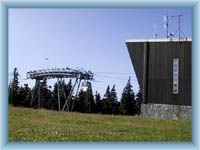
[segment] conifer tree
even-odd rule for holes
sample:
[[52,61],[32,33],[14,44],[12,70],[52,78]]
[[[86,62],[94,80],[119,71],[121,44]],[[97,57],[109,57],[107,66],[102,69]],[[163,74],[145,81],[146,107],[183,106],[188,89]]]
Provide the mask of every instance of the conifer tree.
[[40,92],[41,82],[38,80],[37,79],[34,88],[33,86],[31,93],[32,93],[31,100],[31,105],[30,103],[31,107],[36,108],[38,108],[38,102],[40,98]]
[[115,87],[115,86],[114,84],[111,90],[111,94],[110,92],[111,98],[109,100],[109,105],[110,113],[112,114],[116,114],[117,112],[116,113],[117,109],[117,95]]
[[135,98],[134,91],[133,93],[132,86],[130,80],[130,76],[126,86],[125,87],[123,91],[121,99],[120,110],[121,114],[128,115],[132,115],[136,113]]
[[53,97],[51,103],[51,108],[55,110],[58,110],[58,83],[56,82],[53,87]]
[[85,91],[81,90],[78,95],[78,97],[75,104],[75,110],[81,112],[89,113],[93,113],[95,109],[95,105],[93,93],[92,94],[92,89],[91,87],[87,87],[89,88]]
[[86,112],[85,99],[85,92],[82,90],[80,90],[79,94],[78,92],[78,97],[77,97],[75,102],[74,111],[82,112],[82,113]]
[[102,112],[106,114],[111,114],[110,105],[111,94],[110,89],[110,87],[109,84],[106,90],[106,94],[105,92],[104,97],[102,101],[103,105],[103,107]]
[[19,98],[17,99],[21,100],[21,105],[25,107],[30,107],[31,94],[31,90],[28,86],[28,84],[24,84],[24,87],[20,87],[19,90],[19,97],[18,95]]
[[[58,110],[58,86],[59,88],[60,104],[60,108],[62,108],[65,102],[68,97],[72,87],[72,83],[71,79],[70,79],[67,85],[66,85],[64,80],[60,80],[54,84],[53,92],[53,96],[51,104],[53,109]],[[69,107],[72,105],[68,103],[67,107],[68,106]],[[68,111],[72,109],[68,108],[67,108]]]
[[102,113],[102,103],[100,94],[96,91],[95,98],[95,112],[98,113]]
[[142,98],[142,94],[140,89],[136,96],[136,102],[137,114],[139,115],[141,112],[141,108]]
[[41,82],[40,87],[40,102],[38,102],[39,104],[38,103],[38,108],[47,107],[46,105],[47,103],[48,98],[49,100],[49,94],[47,84],[47,79],[45,79]]
[[86,111],[87,113],[91,113],[94,112],[94,107],[95,105],[94,98],[92,90],[92,87],[88,87],[87,91],[85,93],[85,99]]
[[16,106],[20,104],[20,101],[18,100],[19,90],[19,83],[18,78],[19,74],[16,67],[15,69],[14,67],[13,79],[9,86],[9,101],[12,105]]

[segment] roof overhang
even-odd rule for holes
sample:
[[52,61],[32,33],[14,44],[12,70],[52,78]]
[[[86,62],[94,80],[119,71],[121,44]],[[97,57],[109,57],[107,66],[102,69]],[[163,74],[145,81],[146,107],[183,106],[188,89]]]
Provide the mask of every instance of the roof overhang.
[[163,38],[161,39],[130,39],[126,40],[127,43],[132,42],[177,42],[182,41],[180,42],[188,41],[192,41],[192,39],[190,38],[180,38],[182,39],[176,38]]

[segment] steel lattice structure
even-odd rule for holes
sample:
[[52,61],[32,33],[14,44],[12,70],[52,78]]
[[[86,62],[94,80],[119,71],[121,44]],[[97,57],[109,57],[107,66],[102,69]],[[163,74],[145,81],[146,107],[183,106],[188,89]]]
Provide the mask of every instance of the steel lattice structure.
[[67,68],[54,68],[56,69],[52,68],[54,69],[49,69],[39,70],[37,71],[35,70],[27,72],[27,79],[31,79],[42,80],[45,78],[47,79],[54,78],[75,78],[83,80],[92,80],[93,78],[93,73],[90,71],[83,71]]
[[[67,111],[72,111],[74,106],[74,101],[70,101],[72,100],[72,95],[75,89],[76,84],[77,86],[75,97],[76,97],[80,86],[81,80],[93,80],[93,73],[90,71],[83,71],[72,69],[67,67],[65,68],[58,68],[39,70],[35,70],[27,72],[27,79],[34,79],[36,80],[34,89],[31,100],[31,104],[32,106],[34,96],[35,94],[36,87],[38,87],[36,93],[38,97],[38,108],[40,108],[40,90],[41,80],[44,80],[42,81],[49,79],[57,78],[58,99],[58,109],[59,111],[67,109]],[[65,95],[63,87],[59,87],[59,86],[58,82],[63,80],[65,78],[74,78],[76,79],[74,85],[73,85],[69,94],[68,97],[64,96],[65,98],[65,102],[62,108],[62,110],[60,106],[60,91],[64,93],[64,95]],[[68,108],[70,108],[69,105],[72,104],[71,110]]]

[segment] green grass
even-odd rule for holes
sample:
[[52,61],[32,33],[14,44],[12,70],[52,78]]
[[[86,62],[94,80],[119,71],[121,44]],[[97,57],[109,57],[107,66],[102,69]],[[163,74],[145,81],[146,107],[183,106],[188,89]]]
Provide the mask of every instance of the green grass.
[[39,142],[46,141],[54,142],[61,141],[191,141],[192,132],[191,127],[191,121],[187,120],[175,120],[153,119],[149,119],[140,117],[132,116],[118,116],[106,115],[90,114],[59,112],[41,109],[33,109],[14,107],[9,107],[9,141],[35,141]]

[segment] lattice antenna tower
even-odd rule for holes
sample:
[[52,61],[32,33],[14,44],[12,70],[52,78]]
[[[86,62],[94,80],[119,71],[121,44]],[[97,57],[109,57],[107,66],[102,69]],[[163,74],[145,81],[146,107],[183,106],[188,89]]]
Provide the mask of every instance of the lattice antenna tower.
[[166,30],[166,38],[169,38],[169,19],[168,14],[164,16],[163,17],[163,21],[164,25],[163,23],[164,27],[164,30]]
[[177,24],[178,28],[175,33],[174,35],[176,35],[178,32],[178,37],[180,41],[181,38],[181,34],[186,38],[187,38],[183,31],[181,29],[181,17],[183,17],[183,15],[181,14],[176,15],[170,16],[173,18],[178,18]]
[[154,36],[157,40],[158,37],[157,30],[157,26],[158,25],[154,24]]

